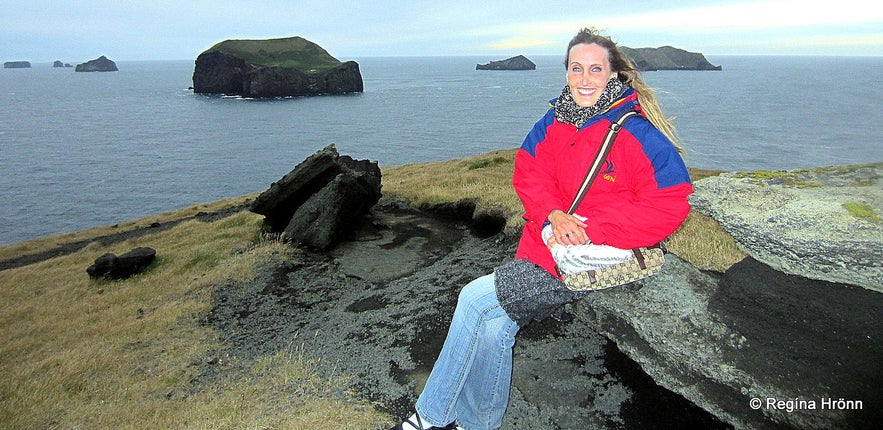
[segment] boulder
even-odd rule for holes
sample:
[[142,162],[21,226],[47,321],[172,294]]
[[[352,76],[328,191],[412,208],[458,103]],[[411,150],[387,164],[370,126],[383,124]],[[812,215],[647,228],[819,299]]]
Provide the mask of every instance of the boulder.
[[8,62],[4,62],[4,68],[31,68],[31,65],[29,61],[12,61]]
[[734,266],[721,277],[704,273],[670,253],[661,274],[639,282],[593,294],[573,305],[574,324],[589,324],[614,343],[660,385],[677,393],[738,429],[785,428],[817,429],[838,428],[872,428],[883,419],[883,375],[878,368],[883,359],[883,327],[877,321],[883,313],[883,297],[880,293],[852,286],[812,280],[779,272],[749,257]]
[[55,68],[62,68],[64,67],[64,63],[59,60],[55,60],[57,61],[54,61],[53,66]]
[[77,65],[75,69],[76,72],[102,72],[119,71],[115,63],[104,56],[100,56],[99,58],[85,62]]
[[880,219],[883,209],[883,163],[876,164],[773,172],[729,173],[696,181],[695,192],[690,199],[694,209],[716,219],[727,232],[734,237],[739,247],[750,256],[783,272],[820,280],[856,285],[883,293],[883,223]]
[[476,64],[476,70],[535,70],[537,65],[523,55],[519,55],[504,60],[492,61],[486,64]]
[[265,216],[265,220],[272,231],[281,233],[286,242],[302,244],[315,249],[324,250],[331,249],[358,227],[362,218],[380,199],[381,173],[377,163],[366,160],[354,160],[350,157],[339,155],[334,145],[329,145],[306,159],[255,199],[249,210]]
[[669,46],[665,46],[657,48],[631,48],[622,46],[620,48],[625,54],[631,58],[637,68],[642,71],[665,70],[714,70],[718,71],[722,70],[722,66],[715,66],[708,62],[703,54],[690,52]]
[[128,252],[118,256],[112,253],[107,253],[99,257],[95,260],[94,264],[87,268],[87,272],[91,278],[120,279],[128,278],[142,271],[155,261],[156,253],[154,249],[147,247],[137,247]]
[[195,93],[236,95],[253,98],[308,96],[363,92],[363,83],[358,64],[353,61],[341,62],[314,43],[299,37],[262,40],[228,40],[220,43],[200,54],[196,60],[193,76],[193,89]]

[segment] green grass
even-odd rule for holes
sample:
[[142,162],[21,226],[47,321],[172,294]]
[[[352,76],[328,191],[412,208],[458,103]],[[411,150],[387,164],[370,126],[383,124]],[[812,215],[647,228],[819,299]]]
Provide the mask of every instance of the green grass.
[[314,43],[300,37],[259,40],[226,40],[215,45],[205,52],[222,51],[236,56],[252,64],[273,67],[295,68],[303,72],[320,72],[337,66],[342,63],[322,48]]

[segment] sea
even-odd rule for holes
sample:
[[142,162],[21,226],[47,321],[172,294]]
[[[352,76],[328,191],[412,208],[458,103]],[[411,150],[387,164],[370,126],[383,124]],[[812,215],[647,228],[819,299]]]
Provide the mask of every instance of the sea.
[[[0,69],[0,245],[134,219],[196,204],[263,191],[311,154],[333,143],[341,154],[376,161],[381,167],[458,158],[501,149],[517,148],[533,124],[548,109],[548,101],[559,94],[566,80],[561,56],[531,56],[538,68],[533,71],[476,71],[474,65],[501,58],[465,57],[389,57],[341,58],[359,62],[364,82],[364,93],[264,100],[194,94],[191,89],[194,61],[117,62],[119,72],[77,73],[71,68],[54,68],[48,63],[33,63],[30,69]],[[672,116],[690,167],[726,170],[793,169],[883,161],[883,115],[880,104],[883,99],[883,57],[747,56],[707,56],[721,71],[655,71],[642,74],[654,88],[666,114]]]

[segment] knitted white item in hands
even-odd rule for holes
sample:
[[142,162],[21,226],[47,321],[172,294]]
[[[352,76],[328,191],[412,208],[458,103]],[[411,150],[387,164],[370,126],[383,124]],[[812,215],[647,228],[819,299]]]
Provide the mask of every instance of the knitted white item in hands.
[[[560,272],[569,274],[592,270],[624,262],[633,257],[632,250],[622,249],[606,245],[596,245],[588,242],[582,245],[565,245],[556,243],[550,249],[552,255],[558,266]],[[543,227],[542,237],[546,244],[553,235],[551,225]],[[584,221],[585,218],[574,215]]]

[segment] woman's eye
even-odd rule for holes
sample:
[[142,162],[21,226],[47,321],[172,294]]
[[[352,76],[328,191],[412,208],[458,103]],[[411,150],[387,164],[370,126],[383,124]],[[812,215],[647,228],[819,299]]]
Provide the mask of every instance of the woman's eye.
[[601,72],[602,69],[599,67],[593,67],[592,70],[593,72],[597,73]]
[[571,71],[575,73],[579,73],[582,72],[582,68],[580,67],[572,67]]

